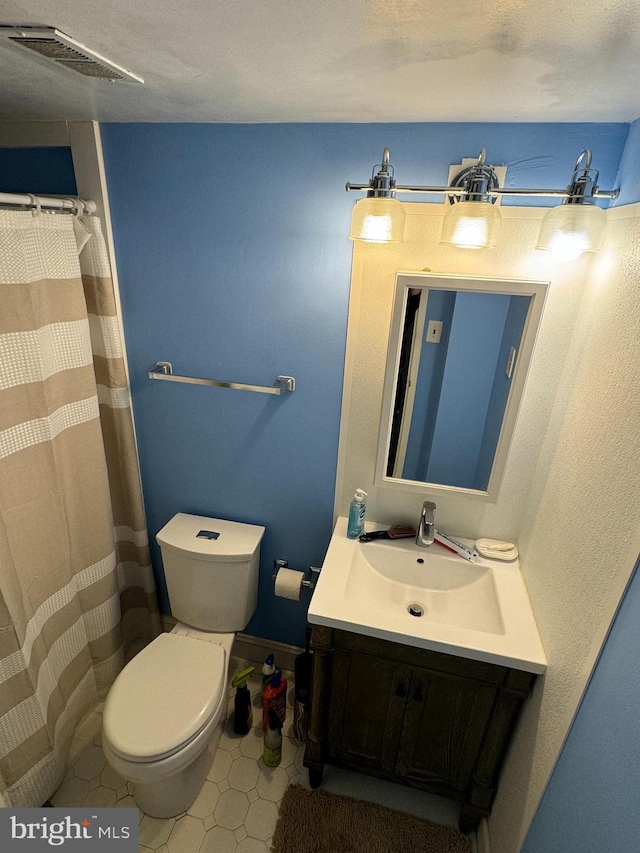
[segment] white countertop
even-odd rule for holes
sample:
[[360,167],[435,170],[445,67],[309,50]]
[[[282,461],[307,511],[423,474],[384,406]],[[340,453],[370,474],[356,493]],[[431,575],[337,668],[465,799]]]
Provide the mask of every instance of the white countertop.
[[[434,542],[430,548],[417,548],[411,539],[364,543],[346,538],[347,518],[339,518],[308,610],[308,622],[416,647],[506,666],[538,674],[546,671],[546,659],[518,560],[506,562],[479,557],[472,564]],[[407,612],[407,603],[415,600],[425,603],[425,614],[418,619]],[[379,572],[370,562],[376,564],[376,559],[383,559],[383,569]],[[403,578],[394,577],[395,564]],[[379,529],[382,525],[368,525],[367,529]],[[454,618],[440,612],[448,608]],[[469,540],[460,539],[467,544],[474,544]]]

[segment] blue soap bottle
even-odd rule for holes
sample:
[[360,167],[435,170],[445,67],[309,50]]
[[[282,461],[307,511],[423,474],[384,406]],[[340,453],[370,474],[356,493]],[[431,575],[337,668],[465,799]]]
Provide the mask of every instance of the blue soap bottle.
[[364,526],[366,511],[366,503],[365,499],[368,494],[361,489],[357,489],[350,505],[347,530],[347,537],[351,539],[357,539],[364,531]]

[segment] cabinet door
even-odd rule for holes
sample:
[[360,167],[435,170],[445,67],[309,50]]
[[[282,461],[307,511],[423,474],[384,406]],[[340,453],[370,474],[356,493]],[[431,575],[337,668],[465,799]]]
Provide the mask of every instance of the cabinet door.
[[395,770],[397,774],[412,780],[445,786],[451,793],[464,792],[468,787],[496,694],[496,688],[490,684],[418,668],[413,668]]
[[328,734],[328,750],[331,757],[350,765],[393,773],[412,670],[406,665],[379,659],[368,655],[339,650],[335,652],[333,664],[332,689]]

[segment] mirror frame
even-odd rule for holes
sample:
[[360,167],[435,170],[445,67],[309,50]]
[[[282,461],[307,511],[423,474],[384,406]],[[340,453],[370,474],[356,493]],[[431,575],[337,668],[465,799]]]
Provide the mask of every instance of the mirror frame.
[[[375,473],[375,486],[415,492],[444,495],[460,494],[496,503],[505,469],[532,356],[548,291],[549,282],[513,279],[416,272],[398,272],[396,276],[395,292],[387,353]],[[389,477],[386,473],[397,379],[397,366],[402,342],[407,291],[408,287],[426,290],[451,290],[529,296],[531,300],[525,323],[510,392],[507,402],[487,489],[481,490]]]

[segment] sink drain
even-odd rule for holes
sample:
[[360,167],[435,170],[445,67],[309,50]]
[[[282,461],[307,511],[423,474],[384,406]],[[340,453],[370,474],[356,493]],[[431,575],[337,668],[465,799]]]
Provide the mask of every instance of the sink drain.
[[407,606],[407,610],[409,614],[415,617],[420,617],[424,615],[424,610],[423,606],[418,603],[413,602],[415,603],[411,603]]

